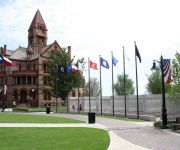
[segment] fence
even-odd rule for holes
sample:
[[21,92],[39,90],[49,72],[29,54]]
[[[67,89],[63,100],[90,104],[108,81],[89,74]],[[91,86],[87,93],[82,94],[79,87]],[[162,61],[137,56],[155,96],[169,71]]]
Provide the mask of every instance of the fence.
[[[144,115],[150,115],[157,116],[161,116],[162,100],[162,95],[160,94],[153,95],[155,94],[151,95],[139,95],[139,114]],[[125,105],[124,96],[115,96],[114,99],[114,111],[115,115],[123,115],[125,111]],[[136,114],[137,112],[137,100],[136,95],[130,95],[132,96],[127,96],[126,101],[126,108],[127,114]],[[171,102],[168,99],[166,95],[166,100],[167,114],[170,116],[180,115],[180,104],[175,104]],[[102,100],[102,113],[105,114],[112,114],[113,110],[111,109],[113,108],[112,104],[112,97],[103,97]],[[98,113],[100,113],[101,109],[101,103],[99,97],[91,97],[90,100],[91,107],[91,111]],[[77,97],[70,97],[69,100],[68,107],[70,112],[78,112],[78,101]],[[81,104],[82,108],[81,112],[89,112],[89,97],[80,97],[79,100],[79,104]]]

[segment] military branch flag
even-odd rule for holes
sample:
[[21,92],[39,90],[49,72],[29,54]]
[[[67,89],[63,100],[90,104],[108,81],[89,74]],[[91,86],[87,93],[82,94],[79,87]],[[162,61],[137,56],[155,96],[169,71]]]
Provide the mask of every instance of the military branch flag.
[[139,58],[140,64],[141,62],[141,57],[138,49],[136,45],[136,41],[135,44],[135,55]]
[[95,63],[90,60],[89,61],[89,67],[95,70],[98,70],[97,63]]
[[163,59],[163,68],[164,82],[166,84],[171,83],[172,79],[171,78],[171,70],[170,63],[170,59]]
[[118,62],[118,61],[112,54],[112,63],[115,67],[116,65]]
[[107,61],[108,60],[106,60],[101,57],[100,58],[100,65],[105,68],[108,69],[109,69],[109,65]]

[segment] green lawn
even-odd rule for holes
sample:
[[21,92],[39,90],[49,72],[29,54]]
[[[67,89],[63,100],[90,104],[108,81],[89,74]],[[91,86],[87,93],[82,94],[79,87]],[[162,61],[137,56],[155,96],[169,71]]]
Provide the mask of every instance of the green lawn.
[[76,127],[78,128],[0,128],[0,149],[3,150],[107,150],[110,140],[107,131],[101,129],[87,128],[82,128]]
[[71,119],[60,117],[47,116],[39,115],[22,114],[12,114],[4,113],[0,113],[0,123],[85,123],[84,121],[74,120],[76,119]]

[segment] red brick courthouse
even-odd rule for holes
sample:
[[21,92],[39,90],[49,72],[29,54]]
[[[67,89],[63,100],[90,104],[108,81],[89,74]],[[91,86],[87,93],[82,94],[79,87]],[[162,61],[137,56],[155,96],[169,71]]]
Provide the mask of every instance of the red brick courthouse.
[[[15,100],[17,106],[22,104],[29,107],[33,107],[44,106],[44,104],[51,103],[51,104],[55,103],[55,98],[51,96],[50,92],[40,90],[45,86],[48,87],[49,83],[46,76],[51,75],[47,71],[46,59],[52,51],[61,50],[60,46],[56,40],[51,44],[47,44],[47,28],[39,10],[38,9],[28,30],[28,43],[27,47],[23,47],[19,46],[16,50],[8,50],[5,44],[2,48],[1,46],[0,54],[8,58],[16,65],[12,67],[5,66],[1,64],[0,67],[0,81],[1,87],[5,84],[7,85],[7,94],[3,96],[3,92],[2,87],[0,90],[0,108],[3,102],[3,97],[5,104],[10,108]],[[68,53],[71,58],[71,48],[72,47],[68,46]]]

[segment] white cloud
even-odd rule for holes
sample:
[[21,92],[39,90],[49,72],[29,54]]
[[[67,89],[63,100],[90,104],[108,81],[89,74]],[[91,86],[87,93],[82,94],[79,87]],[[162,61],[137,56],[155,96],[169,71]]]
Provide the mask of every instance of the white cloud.
[[[166,58],[173,58],[176,50],[180,48],[179,36],[180,34],[180,23],[179,19],[180,9],[180,2],[177,0],[153,0],[149,1],[139,0],[89,0],[43,0],[28,0],[24,1],[20,0],[13,0],[6,3],[0,4],[0,45],[7,44],[8,48],[15,49],[20,45],[27,47],[28,29],[36,11],[39,8],[48,28],[48,42],[50,43],[56,40],[59,42],[62,47],[70,45],[72,46],[72,54],[81,57],[90,58],[98,63],[99,54],[100,54],[111,63],[111,52],[112,50],[119,61],[119,64],[114,69],[114,77],[116,80],[116,75],[123,72],[122,58],[122,46],[124,46],[127,54],[130,59],[131,60],[126,62],[126,71],[135,82],[134,46],[134,40],[136,40],[142,59],[142,63],[138,64],[139,86],[139,92],[144,94],[147,80],[145,74],[149,74],[153,59],[159,59],[161,54]],[[111,70],[102,69],[103,95],[111,95]],[[91,74],[99,79],[99,71],[93,71],[93,69]]]

